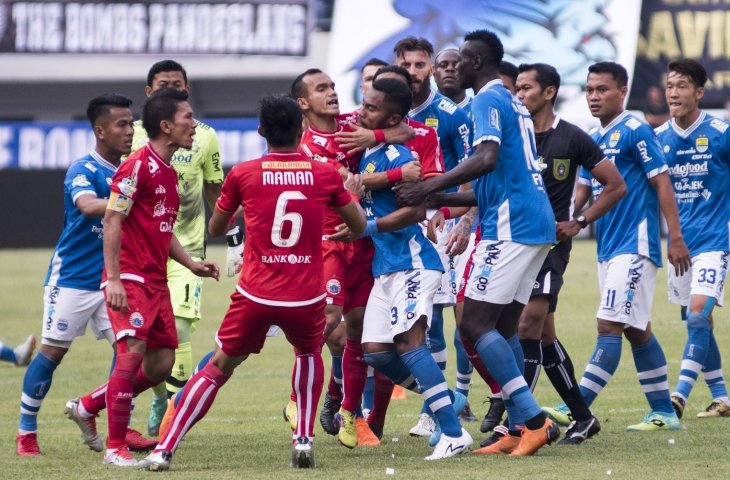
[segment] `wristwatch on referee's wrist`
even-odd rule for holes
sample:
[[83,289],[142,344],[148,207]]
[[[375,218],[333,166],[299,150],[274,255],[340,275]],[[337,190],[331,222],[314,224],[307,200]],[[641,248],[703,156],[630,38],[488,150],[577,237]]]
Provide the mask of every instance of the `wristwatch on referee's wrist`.
[[580,228],[585,228],[588,226],[588,222],[585,216],[581,214],[580,216],[574,218],[574,220],[577,223],[582,227]]

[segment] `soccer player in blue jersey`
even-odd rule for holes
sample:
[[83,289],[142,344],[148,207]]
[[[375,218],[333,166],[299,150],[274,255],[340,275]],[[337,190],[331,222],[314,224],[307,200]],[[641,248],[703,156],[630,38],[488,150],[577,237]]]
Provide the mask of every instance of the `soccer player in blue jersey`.
[[671,398],[677,414],[680,418],[698,375],[702,371],[713,398],[712,403],[698,417],[730,417],[730,401],[721,368],[721,356],[713,331],[713,309],[716,304],[722,306],[728,263],[730,216],[730,132],[728,123],[710,115],[700,109],[699,103],[703,96],[707,75],[704,67],[695,60],[684,59],[670,62],[667,71],[666,96],[672,118],[656,129],[659,142],[663,148],[675,193],[683,235],[687,243],[692,260],[692,269],[680,277],[668,268],[668,289],[670,302],[680,305],[682,319],[686,321],[688,337],[682,359],[679,379]]
[[[21,398],[20,423],[16,440],[16,454],[23,456],[37,456],[41,454],[37,441],[37,417],[43,401],[51,386],[54,372],[76,337],[84,335],[89,323],[97,339],[105,339],[112,345],[115,341],[107,313],[104,295],[100,288],[103,264],[102,242],[103,236],[102,217],[106,210],[111,180],[122,157],[131,151],[133,134],[131,100],[119,95],[109,94],[94,98],[88,104],[87,115],[96,138],[94,151],[70,165],[64,180],[64,198],[65,210],[64,229],[53,253],[45,281],[43,326],[41,347],[26,371]],[[102,451],[100,441],[97,450]]]
[[[613,62],[599,62],[589,67],[586,89],[586,98],[592,115],[600,120],[601,127],[591,131],[590,135],[620,172],[626,184],[627,194],[607,213],[596,221],[599,287],[601,292],[601,302],[597,314],[598,337],[595,349],[580,381],[580,390],[589,407],[611,379],[620,361],[623,335],[630,341],[639,381],[650,407],[642,422],[627,427],[627,431],[674,430],[680,428],[680,423],[671,405],[665,355],[651,328],[650,320],[656,273],[661,264],[659,208],[664,215],[669,231],[668,259],[680,276],[690,267],[689,253],[680,228],[675,199],[665,159],[651,127],[624,110],[623,104],[627,93],[628,75],[622,66]],[[592,189],[594,198],[600,197],[603,186],[582,169],[580,188],[576,196],[576,210],[580,211]],[[560,423],[566,422],[567,409],[562,405],[548,411]],[[585,211],[578,219],[588,222],[595,220]]]
[[[397,65],[407,70],[412,78],[411,88],[413,95],[409,117],[437,130],[442,151],[445,170],[450,171],[468,156],[471,136],[470,122],[465,112],[448,98],[431,89],[431,77],[434,73],[432,58],[434,51],[432,44],[426,39],[409,36],[396,43],[394,50]],[[442,278],[442,282],[434,300],[434,313],[429,333],[429,347],[440,368],[445,371],[447,354],[443,328],[443,310],[445,306],[456,304],[457,285],[456,268],[458,257],[449,257],[446,253],[446,243],[448,234],[456,223],[451,219],[439,233],[437,248],[446,271]],[[427,414],[427,407],[424,403],[417,425],[410,430],[410,434],[416,436],[430,436],[436,426]],[[427,212],[429,218],[436,212]]]
[[[417,222],[425,218],[425,207],[419,206],[399,209],[390,186],[367,192],[362,201],[368,220],[365,234],[371,236],[375,247],[373,266],[374,285],[367,304],[363,325],[362,340],[366,363],[388,375],[395,383],[420,391],[429,409],[438,420],[443,433],[427,461],[448,458],[467,451],[472,442],[470,435],[462,429],[452,405],[452,399],[442,372],[426,346],[426,335],[433,313],[433,298],[441,282],[443,265],[435,248],[425,237]],[[360,123],[368,129],[381,129],[396,125],[406,116],[411,102],[411,92],[401,80],[385,78],[375,80],[365,95],[360,113]],[[360,160],[360,170],[363,175],[386,171],[414,160],[410,151],[406,146],[382,143],[365,151]]]
[[[429,196],[431,205],[438,205],[448,201],[452,205],[478,205],[482,237],[473,256],[473,265],[467,286],[462,320],[459,328],[463,338],[474,346],[479,356],[501,387],[509,417],[511,434],[500,440],[497,448],[488,451],[481,449],[476,453],[502,453],[518,456],[530,455],[559,437],[559,428],[542,413],[521,373],[523,365],[522,352],[516,333],[517,321],[531,293],[534,281],[551,245],[556,241],[555,220],[537,164],[532,121],[526,109],[503,85],[498,73],[498,67],[503,55],[503,45],[494,33],[484,30],[468,33],[460,49],[459,77],[462,87],[473,88],[477,94],[472,101],[472,112],[474,116],[474,153],[465,161],[447,173],[428,182],[399,186],[398,191],[403,204],[416,205]],[[476,179],[473,191],[458,193],[435,193]],[[524,426],[521,437],[518,426]]]

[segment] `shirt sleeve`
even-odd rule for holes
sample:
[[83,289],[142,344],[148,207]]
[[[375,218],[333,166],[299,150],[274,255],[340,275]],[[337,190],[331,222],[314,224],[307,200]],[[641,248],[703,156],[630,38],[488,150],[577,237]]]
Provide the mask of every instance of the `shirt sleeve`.
[[577,143],[577,151],[579,155],[578,161],[581,166],[589,170],[591,170],[606,157],[600,147],[583,131],[576,127],[576,134],[575,139]]
[[221,194],[216,203],[216,208],[223,213],[229,214],[233,214],[243,202],[243,191],[241,179],[242,177],[241,164],[239,167],[235,167],[224,180],[221,190]]
[[578,183],[582,185],[585,185],[591,187],[592,185],[592,176],[589,171],[585,168],[581,166],[578,178]]
[[667,164],[656,136],[650,126],[643,124],[635,130],[636,134],[633,141],[633,146],[635,158],[637,158],[641,165],[643,170],[648,178],[652,178],[668,170]]
[[460,163],[468,157],[471,153],[471,147],[473,138],[471,129],[470,127],[471,123],[467,115],[462,109],[457,107],[452,116],[454,138],[452,139],[453,143],[453,147],[459,162]]
[[440,146],[438,136],[435,130],[430,127],[426,127],[427,131],[422,144],[422,152],[418,152],[421,156],[420,160],[422,168],[422,177],[425,179],[442,174],[445,170],[443,159],[443,155]]
[[221,167],[221,162],[219,144],[216,132],[211,128],[209,127],[206,152],[204,156],[203,171],[203,179],[205,183],[222,183],[224,178],[223,171]]
[[489,92],[485,92],[476,96],[472,102],[472,114],[474,121],[474,129],[472,146],[475,147],[481,143],[488,141],[492,141],[500,144],[502,137],[502,120],[503,113],[495,99]]
[[330,201],[330,205],[335,208],[344,207],[352,201],[354,197],[345,188],[340,175],[336,170],[327,169],[326,172],[329,177],[328,182],[333,184],[333,192]]
[[65,189],[69,192],[72,200],[74,204],[80,196],[88,194],[98,197],[95,184],[95,173],[90,170],[85,166],[85,162],[76,162],[69,167],[66,174],[64,182]]

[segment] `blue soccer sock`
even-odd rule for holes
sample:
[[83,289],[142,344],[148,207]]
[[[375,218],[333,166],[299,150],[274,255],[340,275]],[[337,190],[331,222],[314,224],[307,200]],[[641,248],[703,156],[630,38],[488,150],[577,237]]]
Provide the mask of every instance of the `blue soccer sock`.
[[540,407],[532,395],[521,373],[515,358],[516,353],[509,344],[496,330],[492,329],[483,335],[475,342],[475,346],[482,360],[494,378],[500,386],[503,393],[503,399],[508,397],[515,405],[509,413],[517,422],[523,418],[526,422],[536,417],[544,418]]
[[33,359],[27,368],[23,381],[23,387],[21,397],[21,413],[20,417],[19,430],[23,432],[33,432],[37,431],[37,416],[42,404],[43,400],[47,394],[52,384],[53,373],[59,364],[55,362],[39,352]]
[[443,433],[451,437],[459,437],[461,433],[461,427],[452,406],[452,401],[449,390],[442,372],[436,363],[425,345],[424,345],[399,355],[417,381],[423,392],[422,394],[425,402],[434,414]]
[[674,414],[674,410],[671,403],[667,373],[667,362],[663,351],[655,336],[652,334],[648,342],[641,345],[632,347],[632,351],[639,381],[652,411]]
[[339,392],[343,392],[343,380],[342,359],[342,355],[331,355],[332,360],[331,369],[333,379],[335,383],[339,388]]
[[0,360],[6,361],[15,364],[16,358],[14,350],[10,347],[1,342],[0,343]]
[[364,358],[367,364],[383,373],[395,383],[402,386],[407,389],[416,393],[421,393],[419,386],[414,377],[407,366],[394,350],[371,353],[365,353]]
[[428,348],[441,371],[445,371],[446,367],[447,356],[446,343],[444,335],[444,322],[443,315],[444,305],[437,304],[434,305],[430,327],[428,331]]
[[374,401],[374,384],[375,386],[374,373],[373,368],[369,366],[368,368],[364,391],[363,390],[362,408],[365,410],[371,411],[373,407]]
[[702,371],[706,383],[714,400],[721,400],[730,405],[730,401],[728,398],[728,394],[722,370],[721,354],[713,332],[711,330],[710,334],[708,351]]
[[455,391],[460,393],[468,397],[470,389],[471,379],[473,371],[473,367],[464,348],[459,331],[455,328],[453,342],[455,347],[457,371]]
[[[213,356],[215,352],[211,351],[204,355],[196,366],[192,374],[194,375],[205,367]],[[182,396],[182,391],[185,387],[182,388],[173,396],[174,405],[176,408]],[[187,387],[187,381],[186,384]]]
[[598,335],[596,347],[579,383],[579,387],[582,395],[585,400],[586,406],[590,406],[598,395],[607,384],[615,372],[620,361],[622,348],[622,335]]
[[690,313],[686,321],[687,325],[688,337],[686,342],[681,364],[679,378],[675,390],[685,401],[687,400],[697,379],[697,378],[705,363],[709,349],[711,329],[709,319],[699,312]]

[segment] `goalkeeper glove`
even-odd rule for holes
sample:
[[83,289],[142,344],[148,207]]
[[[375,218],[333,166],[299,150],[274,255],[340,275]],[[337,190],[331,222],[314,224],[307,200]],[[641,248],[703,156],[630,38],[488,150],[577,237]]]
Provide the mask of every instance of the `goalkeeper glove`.
[[242,256],[244,244],[243,239],[243,234],[240,228],[236,225],[227,232],[226,237],[228,247],[226,261],[226,272],[228,277],[234,277],[239,273],[242,267],[243,260]]

